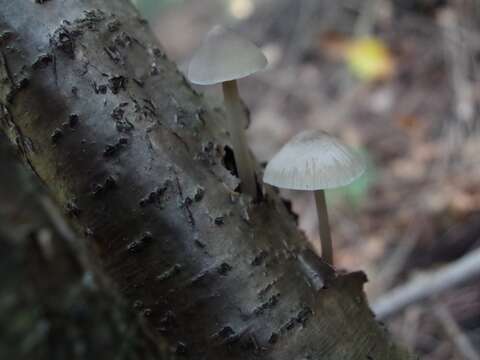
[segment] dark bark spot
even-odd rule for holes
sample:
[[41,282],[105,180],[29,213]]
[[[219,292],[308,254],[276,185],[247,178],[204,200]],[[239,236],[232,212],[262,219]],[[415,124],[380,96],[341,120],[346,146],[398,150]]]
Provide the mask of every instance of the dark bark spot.
[[278,300],[280,296],[280,294],[276,294],[272,296],[267,300],[267,301],[255,309],[254,308],[253,314],[257,316],[258,316],[264,313],[265,310],[273,308],[278,302]]
[[229,146],[225,146],[224,149],[224,154],[222,159],[222,163],[225,168],[230,171],[231,174],[237,177],[238,175],[233,151]]
[[96,184],[93,189],[92,193],[94,197],[98,197],[115,188],[116,186],[116,180],[112,176],[108,176],[104,182],[103,184]]
[[98,25],[101,21],[105,20],[105,14],[102,10],[94,9],[96,10],[85,11],[84,14],[85,14],[84,18],[75,21],[76,25],[80,28],[85,28],[91,30],[96,30]]
[[163,195],[166,191],[169,185],[169,181],[166,181],[163,185],[163,186],[155,188],[155,190],[150,193],[145,197],[141,199],[139,203],[141,207],[144,207],[151,204],[155,204],[155,203],[159,204],[161,203],[161,199]]
[[127,245],[127,250],[131,253],[135,254],[141,252],[153,239],[153,235],[149,232],[145,232],[140,238],[133,241]]
[[[202,152],[196,156],[198,159],[204,161],[213,166],[217,163],[216,160],[217,156],[216,151],[215,153],[216,148],[215,144],[213,142],[209,141],[209,142],[202,144]],[[223,155],[218,156],[219,157]]]
[[108,80],[108,88],[110,89],[113,94],[117,94],[122,90],[126,90],[127,80],[124,76],[118,75],[112,75]]
[[142,242],[138,240],[134,240],[134,241],[128,244],[127,247],[127,251],[133,254],[135,254],[140,252],[143,250],[144,246],[143,242]]
[[194,242],[195,245],[200,248],[203,249],[206,247],[205,243],[204,243],[198,239],[195,239]]
[[7,45],[14,37],[14,33],[10,31],[7,30],[0,33],[0,47]]
[[105,187],[107,190],[112,189],[116,186],[116,181],[112,176],[108,176],[105,182]]
[[303,326],[305,326],[306,323],[308,319],[313,313],[311,309],[308,307],[306,306],[302,308],[297,315],[296,320],[297,322]]
[[122,103],[114,108],[112,111],[111,116],[114,120],[120,120],[123,118],[125,111],[123,108],[125,103]]
[[274,333],[276,332],[272,333],[268,341],[269,343],[273,345],[274,344],[278,341],[279,337],[278,333]]
[[205,192],[205,189],[202,187],[200,186],[196,188],[194,196],[194,200],[197,202],[202,200]]
[[52,54],[43,54],[39,56],[34,63],[33,62],[32,68],[36,70],[37,69],[42,69],[46,67],[52,63],[53,62],[53,58]]
[[56,30],[53,35],[50,41],[53,47],[59,50],[68,56],[69,58],[74,59],[75,53],[75,35],[77,34],[72,33],[64,27],[62,26]]
[[183,206],[187,206],[187,207],[192,205],[193,201],[188,195],[183,201]]
[[117,19],[115,19],[111,21],[107,24],[107,27],[110,32],[114,32],[118,31],[121,26],[121,22]]
[[118,50],[114,45],[111,45],[104,47],[104,50],[112,61],[116,64],[120,63],[122,59],[121,53]]
[[296,317],[292,318],[283,325],[280,330],[282,334],[294,328],[297,324],[301,324],[304,327],[309,317],[313,314],[312,310],[308,307],[304,306],[298,313]]
[[262,264],[265,259],[268,255],[268,252],[264,250],[261,250],[259,254],[255,256],[255,258],[251,261],[251,265],[256,266],[258,266]]
[[116,121],[116,130],[122,133],[127,133],[133,130],[134,129],[134,125],[127,119],[124,119]]
[[166,57],[165,53],[159,48],[158,47],[154,47],[153,49],[152,47],[152,52],[155,57],[159,57],[164,58]]
[[228,263],[224,262],[218,266],[217,269],[218,274],[223,275],[221,276],[226,276],[232,269],[232,268]]
[[257,292],[257,294],[259,298],[266,294],[273,286],[275,283],[275,281],[273,281],[268,284],[262,289]]
[[153,102],[149,99],[142,99],[145,104],[143,108],[143,109],[147,110],[145,112],[145,114],[149,114],[148,113],[154,116],[156,116],[156,108]]
[[212,336],[214,338],[218,338],[227,339],[234,335],[235,333],[235,332],[230,326],[226,326],[222,328],[222,329]]
[[186,344],[187,343],[182,342],[178,342],[177,345],[175,353],[178,355],[186,355],[188,352],[188,348]]
[[170,279],[176,275],[179,274],[182,268],[183,267],[179,264],[176,264],[170,268],[163,273],[156,277],[156,280],[160,281],[164,281]]
[[215,218],[214,221],[215,225],[218,225],[219,226],[224,224],[224,218],[223,216],[219,216]]
[[129,47],[132,43],[133,41],[131,37],[125,32],[121,32],[116,36],[115,37],[113,41],[116,46],[124,48]]
[[28,78],[22,78],[18,83],[16,90],[21,90],[25,88],[29,85],[30,81]]
[[296,322],[294,318],[290,318],[285,324],[281,326],[280,331],[282,334],[294,328],[296,324]]
[[177,108],[177,110],[175,116],[175,121],[177,124],[178,125],[182,127],[185,127],[187,123],[190,123],[189,116],[190,118],[190,115],[188,111],[183,108]]
[[53,144],[55,144],[59,142],[63,135],[62,129],[56,128],[53,132],[50,137]]
[[69,125],[72,129],[75,128],[78,123],[79,119],[79,118],[78,114],[70,114],[69,117]]
[[143,88],[144,86],[144,81],[143,81],[140,79],[134,78],[132,79],[139,87]]
[[105,149],[103,153],[104,157],[111,157],[115,155],[128,144],[128,139],[126,138],[121,138],[116,144],[112,145],[106,145]]
[[96,94],[106,94],[107,90],[108,89],[106,85],[103,84],[99,85],[95,82],[93,84],[93,88]]
[[206,279],[209,277],[210,273],[207,269],[206,271],[203,271],[191,279],[190,284],[191,286],[195,286],[200,285],[203,283],[204,284],[206,283]]

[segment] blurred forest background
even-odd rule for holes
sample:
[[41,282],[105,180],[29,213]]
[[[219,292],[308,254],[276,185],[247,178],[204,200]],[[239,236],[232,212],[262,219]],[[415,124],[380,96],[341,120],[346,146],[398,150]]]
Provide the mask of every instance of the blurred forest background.
[[[170,58],[184,71],[190,57],[208,30],[216,24],[228,25],[260,45],[269,59],[270,67],[264,72],[240,82],[243,97],[251,112],[251,123],[248,134],[252,150],[260,162],[267,162],[290,137],[304,128],[320,128],[335,134],[362,153],[368,161],[369,172],[352,186],[328,193],[337,263],[340,268],[366,270],[369,278],[368,295],[372,303],[389,289],[413,278],[420,272],[430,273],[470,252],[480,244],[480,151],[478,114],[480,95],[478,64],[480,60],[480,0],[353,0],[331,1],[305,0],[132,0],[148,19]],[[389,318],[387,324],[398,340],[425,359],[480,359],[480,286],[478,282],[451,289],[428,301],[413,305]],[[313,244],[319,244],[313,198],[301,192],[285,192],[299,218],[299,224]],[[223,101],[218,87],[199,88],[215,107]]]

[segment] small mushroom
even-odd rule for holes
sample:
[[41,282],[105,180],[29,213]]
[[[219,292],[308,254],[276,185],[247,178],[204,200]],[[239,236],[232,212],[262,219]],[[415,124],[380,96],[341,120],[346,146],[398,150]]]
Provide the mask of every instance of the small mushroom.
[[319,223],[322,256],[326,262],[333,265],[333,252],[327,211],[324,190],[348,185],[364,173],[365,169],[364,161],[348,147],[324,131],[316,130],[308,130],[300,133],[293,137],[272,159],[267,165],[264,175],[264,182],[277,187],[286,189],[314,191]]
[[254,166],[248,150],[244,128],[248,121],[238,90],[237,80],[252,74],[263,69],[267,66],[267,60],[262,52],[255,44],[220,26],[215,26],[207,35],[202,45],[197,51],[191,61],[188,70],[188,78],[192,83],[200,85],[210,85],[222,83],[224,97],[228,118],[228,129],[231,137],[235,160],[243,191],[249,194],[255,199],[257,194],[257,189],[255,179]]

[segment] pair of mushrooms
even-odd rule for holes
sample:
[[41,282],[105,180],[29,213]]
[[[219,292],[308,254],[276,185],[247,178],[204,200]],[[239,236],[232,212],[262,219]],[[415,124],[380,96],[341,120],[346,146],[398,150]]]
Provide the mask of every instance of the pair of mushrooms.
[[[267,165],[263,179],[265,183],[281,188],[314,191],[319,222],[322,256],[326,262],[333,264],[333,251],[324,190],[347,185],[363,174],[366,166],[356,153],[327,133],[319,130],[307,130],[296,135],[279,151]],[[220,26],[216,26],[207,35],[202,45],[193,57],[188,70],[188,78],[193,84],[208,85],[222,83],[228,122],[228,129],[231,137],[235,160],[243,191],[256,199],[257,191],[253,162],[248,150],[245,134],[246,114],[242,106],[237,85],[237,80],[264,69],[267,65],[267,61],[261,50],[251,42]]]

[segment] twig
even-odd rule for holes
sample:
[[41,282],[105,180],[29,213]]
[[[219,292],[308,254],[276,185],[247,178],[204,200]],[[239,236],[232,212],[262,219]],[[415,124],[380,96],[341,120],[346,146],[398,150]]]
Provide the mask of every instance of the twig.
[[462,331],[455,319],[453,317],[451,313],[445,305],[439,303],[435,305],[434,310],[436,316],[447,333],[453,342],[457,349],[462,355],[464,359],[469,360],[480,360],[480,357],[477,351],[467,336]]
[[480,248],[464,256],[460,259],[451,263],[443,268],[432,273],[421,274],[412,280],[392,290],[378,299],[371,307],[378,318],[383,319],[393,315],[409,305],[420,301],[442,292],[450,288],[467,282],[475,278],[480,276]]

